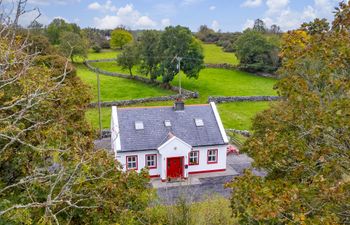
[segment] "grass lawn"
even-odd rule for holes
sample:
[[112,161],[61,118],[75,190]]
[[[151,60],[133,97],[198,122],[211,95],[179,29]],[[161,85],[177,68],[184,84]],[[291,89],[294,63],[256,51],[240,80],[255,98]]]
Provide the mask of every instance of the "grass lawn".
[[[200,95],[200,99],[192,103],[203,103],[207,102],[209,96],[245,96],[268,95],[276,95],[276,93],[273,89],[274,84],[276,83],[276,79],[260,77],[240,71],[206,68],[201,71],[198,80],[186,78],[186,76],[182,73],[182,87],[188,90],[197,91]],[[111,72],[118,72],[128,74],[128,71],[123,70],[114,62],[101,62],[97,63],[92,63],[92,65],[101,69]],[[172,83],[174,86],[178,86],[178,74]],[[138,74],[136,67],[133,72],[134,74]],[[109,92],[114,92],[112,88]]]
[[[127,69],[125,70],[118,66],[116,62],[98,62],[96,63],[89,63],[94,67],[99,68],[106,71],[111,72],[115,72],[129,75],[129,70]],[[135,75],[139,75],[140,73],[138,72],[136,67],[134,67],[133,70],[133,74]]]
[[105,59],[116,58],[117,56],[120,52],[121,51],[113,50],[103,50],[99,53],[96,53],[90,50],[88,55],[88,59],[90,60]]
[[269,108],[270,102],[235,102],[231,103],[226,103],[217,105],[221,118],[225,128],[230,128],[242,130],[250,130],[252,125],[252,120],[255,116],[258,113]]
[[233,65],[238,65],[239,61],[235,55],[234,53],[223,52],[222,48],[214,44],[203,44],[204,53],[205,57],[205,63],[212,64],[220,64],[225,63]]
[[[222,69],[216,69],[208,68],[201,71],[198,80],[194,79],[189,79],[182,75],[182,87],[186,89],[199,92],[200,97],[197,103],[203,103],[207,102],[209,96],[246,96],[269,95],[276,95],[276,91],[272,89],[275,83],[276,83],[276,79],[260,77],[247,73],[241,71],[237,71]],[[178,77],[177,75],[172,84],[174,85],[178,85]]]
[[[231,128],[243,130],[251,130],[252,120],[257,113],[262,111],[268,108],[270,103],[268,102],[236,102],[233,103],[218,104],[218,109],[223,123],[225,128]],[[101,112],[102,118],[102,124],[104,129],[110,129],[110,124],[111,108],[102,108]],[[86,114],[88,120],[94,128],[98,128],[98,109],[89,109]],[[159,105],[172,105],[172,102],[157,102],[155,103],[143,104],[143,106],[148,105],[146,106]]]
[[[102,101],[125,100],[138,98],[149,97],[154,97],[159,96],[170,95],[174,94],[173,92],[166,90],[160,88],[156,86],[151,86],[137,81],[120,78],[116,77],[112,77],[100,75],[101,93],[101,97]],[[92,102],[97,102],[97,87],[96,74],[88,70],[85,66],[81,64],[76,64],[78,75],[84,82],[91,86],[94,98]]]

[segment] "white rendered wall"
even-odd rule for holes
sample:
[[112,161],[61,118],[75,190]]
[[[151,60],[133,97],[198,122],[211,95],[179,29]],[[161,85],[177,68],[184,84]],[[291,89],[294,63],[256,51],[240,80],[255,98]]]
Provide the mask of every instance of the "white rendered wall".
[[[188,163],[188,159],[189,151],[190,153],[192,147],[181,140],[175,137],[171,139],[168,142],[163,145],[159,147],[159,152],[161,156],[161,165],[162,165],[160,173],[161,179],[164,180],[167,178],[167,158],[178,157],[184,157],[184,162],[183,160],[184,166],[189,164]],[[188,169],[184,168],[183,169],[185,178],[188,177]]]
[[[217,170],[221,170],[226,169],[227,148],[227,145],[223,145],[225,146],[216,146],[193,148],[193,151],[199,151],[199,165],[189,165],[189,169],[188,171],[189,173],[194,172],[208,171]],[[217,163],[212,164],[208,164],[207,160],[208,156],[208,150],[210,149],[217,149],[218,151],[218,159]]]
[[157,150],[153,150],[155,151],[149,151],[129,152],[117,152],[117,156],[116,159],[120,162],[123,167],[123,170],[126,171],[126,157],[128,156],[132,156],[137,155],[138,157],[138,170],[136,171],[140,172],[142,168],[145,168],[146,159],[146,155],[155,154],[157,155],[157,168],[155,169],[149,169],[149,172],[150,176],[156,176],[160,175],[160,167],[161,169],[160,161],[161,163],[160,158],[161,158]]
[[[225,170],[226,168],[226,156],[227,146],[212,146],[196,148],[193,148],[194,151],[199,151],[199,165],[189,165],[188,156],[191,149],[180,143],[182,142],[173,141],[163,148],[161,152],[164,154],[159,154],[157,150],[151,151],[127,152],[127,153],[118,151],[116,159],[122,164],[124,172],[126,169],[126,156],[138,155],[138,172],[140,172],[145,166],[146,155],[153,154],[157,154],[157,169],[149,169],[150,176],[160,176],[164,180],[166,180],[166,170],[167,158],[176,157],[184,157],[184,165],[188,165],[188,169],[184,169],[184,177],[188,177],[189,173],[194,172]],[[210,149],[218,149],[218,162],[214,164],[207,164],[208,150]],[[174,149],[176,146],[176,150]]]

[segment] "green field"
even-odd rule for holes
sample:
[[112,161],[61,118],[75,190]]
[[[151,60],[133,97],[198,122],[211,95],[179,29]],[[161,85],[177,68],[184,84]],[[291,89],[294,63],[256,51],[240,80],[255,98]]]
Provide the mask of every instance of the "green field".
[[[115,77],[106,76],[100,75],[101,95],[101,100],[106,101],[125,100],[146,97],[154,97],[159,96],[170,95],[175,94],[169,90],[165,90],[158,87],[145,84],[144,83],[132,80]],[[96,74],[88,70],[84,65],[80,64],[81,65],[76,65],[77,69],[78,76],[86,83],[92,88],[93,96],[93,102],[97,102],[97,85]]]
[[[276,79],[260,77],[240,71],[221,69],[216,69],[208,68],[201,71],[198,79],[189,79],[182,73],[182,87],[186,89],[199,92],[201,98],[191,103],[203,103],[207,101],[209,96],[245,96],[268,95],[276,95],[276,93],[273,89]],[[114,62],[103,62],[99,63],[92,63],[92,65],[101,69],[111,72],[119,72],[128,74],[127,71],[123,70]],[[118,85],[120,78],[107,77],[108,84],[105,91],[109,93],[109,95],[115,95],[112,93],[117,91],[114,87],[114,85]],[[178,74],[172,83],[174,86],[178,86]],[[90,76],[86,77],[82,77],[84,80],[92,77]],[[88,82],[96,85],[92,82],[94,78]],[[102,97],[103,102],[108,100]],[[133,72],[137,74],[137,68]],[[158,89],[164,93],[164,90],[157,88]],[[134,81],[129,80],[129,84]],[[150,97],[145,95],[141,97]],[[130,87],[128,90],[133,91]],[[112,82],[114,78],[116,81]],[[86,72],[82,72],[83,75]],[[132,98],[134,95],[130,95]],[[114,100],[118,100],[115,97]],[[120,84],[121,86],[125,84]]]
[[[186,89],[199,92],[201,98],[197,99],[186,100],[186,104],[198,104],[207,102],[209,96],[243,96],[266,95],[276,95],[276,92],[272,89],[277,80],[273,79],[260,77],[245,72],[222,69],[214,69],[208,68],[201,71],[198,80],[194,79],[189,79],[182,73],[182,87]],[[102,101],[122,100],[175,94],[173,92],[139,82],[115,77],[110,77],[101,75],[101,97]],[[251,129],[251,119],[259,112],[269,107],[269,103],[265,102],[241,102],[235,103],[218,104],[218,108],[225,127],[246,130]],[[239,62],[232,53],[224,53],[221,48],[214,45],[204,44],[205,56],[206,63],[229,63],[234,65]],[[85,68],[82,64],[77,64],[78,76],[84,81],[91,86],[94,94],[94,102],[97,102],[97,94],[96,75]],[[114,72],[118,72],[128,74],[128,71],[123,70],[114,62],[104,62],[100,63],[93,63],[94,66],[107,71]],[[89,53],[89,59],[94,59],[113,58],[119,53],[115,51],[104,51],[100,53]],[[94,127],[98,127],[98,113],[97,109],[90,109],[86,114],[87,118]],[[109,128],[110,124],[110,108],[102,108],[102,122],[104,128]],[[140,105],[142,106],[171,105],[174,102],[154,102]],[[178,85],[178,75],[171,84]],[[137,67],[132,72],[138,74]]]
[[210,64],[221,64],[225,63],[233,65],[238,65],[239,61],[235,55],[234,53],[223,52],[222,48],[214,44],[203,44],[204,53],[205,57],[205,63]]
[[89,60],[104,59],[116,58],[117,56],[120,52],[121,51],[109,50],[103,50],[99,53],[96,53],[92,51],[89,52],[88,57]]

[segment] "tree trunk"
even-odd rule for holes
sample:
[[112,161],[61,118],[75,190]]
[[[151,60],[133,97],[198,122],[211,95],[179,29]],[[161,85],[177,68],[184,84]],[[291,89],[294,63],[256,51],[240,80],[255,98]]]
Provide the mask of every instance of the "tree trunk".
[[129,72],[131,76],[132,78],[133,76],[132,71],[132,67],[129,67]]

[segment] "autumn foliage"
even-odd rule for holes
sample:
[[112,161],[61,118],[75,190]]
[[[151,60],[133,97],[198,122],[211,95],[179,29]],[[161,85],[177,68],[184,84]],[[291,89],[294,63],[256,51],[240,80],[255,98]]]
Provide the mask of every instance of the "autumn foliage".
[[276,87],[283,100],[275,104],[268,110],[258,115],[253,124],[254,134],[245,144],[244,151],[255,159],[254,166],[267,171],[268,175],[264,178],[254,176],[250,171],[246,171],[245,175],[229,185],[233,190],[231,205],[234,215],[240,219],[240,224],[350,224],[350,70],[350,39],[349,26],[350,4],[342,3],[337,11],[332,30],[309,34],[302,30],[291,31],[284,35],[281,55],[284,63],[279,71],[281,78]]

